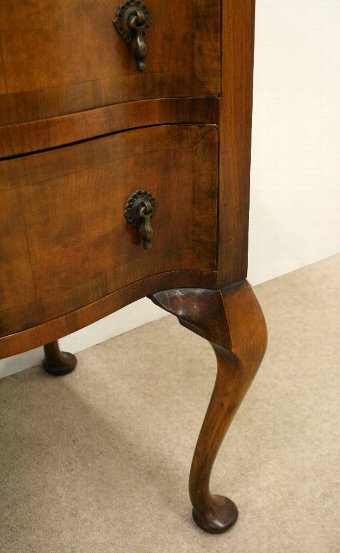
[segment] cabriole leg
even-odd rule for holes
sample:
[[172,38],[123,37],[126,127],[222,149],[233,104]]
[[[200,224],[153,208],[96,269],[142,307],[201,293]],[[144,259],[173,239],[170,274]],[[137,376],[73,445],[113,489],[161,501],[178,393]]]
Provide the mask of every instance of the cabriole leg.
[[222,496],[211,494],[209,486],[211,471],[220,446],[237,410],[241,403],[259,367],[265,352],[267,341],[267,332],[263,313],[248,281],[243,281],[220,290],[184,289],[167,291],[155,294],[151,299],[158,305],[177,316],[181,324],[210,341],[217,358],[217,376],[215,386],[198,440],[192,464],[189,483],[190,496],[193,507],[193,519],[204,530],[211,533],[222,533],[232,526],[237,520],[238,513],[236,505],[229,499]]
[[63,376],[72,372],[75,368],[77,363],[77,359],[73,354],[65,352],[60,352],[58,341],[55,341],[44,346],[45,359],[42,364],[45,371],[54,376]]

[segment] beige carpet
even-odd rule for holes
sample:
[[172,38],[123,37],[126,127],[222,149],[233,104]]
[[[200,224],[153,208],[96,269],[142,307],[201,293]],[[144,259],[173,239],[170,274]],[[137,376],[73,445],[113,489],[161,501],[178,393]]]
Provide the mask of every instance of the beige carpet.
[[0,553],[215,553],[338,553],[340,549],[337,510],[338,403],[336,389],[339,383],[340,285],[340,256],[336,256],[257,287],[257,293],[266,315],[270,334],[268,353],[257,377],[222,447],[214,469],[212,485],[214,491],[228,494],[238,504],[240,515],[238,523],[229,533],[219,536],[206,535],[193,524],[187,490],[187,480],[194,446],[213,385],[215,370],[214,355],[208,344],[179,325],[175,318],[167,317],[104,343],[79,354],[79,366],[75,373],[57,380],[36,368],[0,381]]

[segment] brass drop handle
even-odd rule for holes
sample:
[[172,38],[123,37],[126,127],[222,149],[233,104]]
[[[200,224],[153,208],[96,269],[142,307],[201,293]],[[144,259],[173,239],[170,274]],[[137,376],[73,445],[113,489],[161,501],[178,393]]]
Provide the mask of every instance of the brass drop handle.
[[130,225],[139,230],[139,235],[144,249],[149,250],[152,248],[153,230],[151,223],[151,219],[155,214],[157,206],[157,202],[149,192],[142,190],[138,190],[130,197],[126,205],[124,214],[126,219]]
[[142,72],[146,70],[146,64],[145,59],[147,55],[148,49],[145,41],[145,37],[150,28],[151,23],[150,14],[148,8],[139,1],[141,0],[128,0],[119,7],[116,18],[114,19],[113,23],[117,31],[131,46],[131,51],[136,61],[138,71]]
[[138,213],[139,217],[143,220],[139,228],[139,232],[143,245],[144,249],[148,250],[152,248],[153,230],[151,224],[151,218],[154,214],[154,210],[150,201],[145,201],[140,207]]

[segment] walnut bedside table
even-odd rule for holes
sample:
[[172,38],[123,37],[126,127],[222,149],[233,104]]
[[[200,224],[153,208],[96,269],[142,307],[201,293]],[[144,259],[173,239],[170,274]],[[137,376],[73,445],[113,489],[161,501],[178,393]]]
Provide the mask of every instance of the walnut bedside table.
[[128,0],[120,5],[120,0],[2,0],[0,10],[0,234],[0,358],[45,345],[45,370],[58,376],[74,369],[76,357],[59,351],[57,340],[145,296],[178,318],[181,323],[210,342],[217,356],[217,381],[196,447],[190,477],[190,494],[195,522],[206,532],[219,533],[228,529],[237,520],[237,508],[230,499],[209,493],[209,480],[214,460],[226,432],[260,364],[266,348],[266,327],[262,312],[247,279],[247,258],[254,32],[254,0]]

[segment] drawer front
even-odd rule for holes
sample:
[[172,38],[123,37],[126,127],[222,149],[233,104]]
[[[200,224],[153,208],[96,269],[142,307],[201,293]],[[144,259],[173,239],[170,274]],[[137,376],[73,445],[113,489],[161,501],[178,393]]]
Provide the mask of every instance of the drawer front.
[[[218,160],[218,130],[214,125],[202,126],[175,126],[153,127],[125,132],[38,154],[0,162],[0,234],[0,335],[5,335],[38,325],[89,304],[129,284],[151,275],[177,270],[210,271],[216,268]],[[124,208],[129,197],[138,189],[147,190],[156,198],[158,205],[152,224],[154,233],[152,250],[146,251],[142,247],[137,230],[128,224],[124,217]]]
[[148,49],[146,72],[137,72],[136,64],[128,45],[115,29],[112,24],[121,0],[73,0],[69,2],[57,2],[53,0],[2,0],[0,6],[0,125],[44,119],[116,103],[148,98],[169,97],[206,97],[218,95],[220,91],[220,0],[172,0],[168,2],[157,0],[144,0],[152,16],[150,31],[146,38]]

